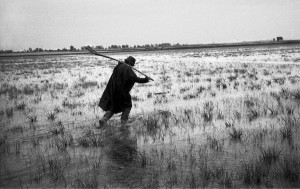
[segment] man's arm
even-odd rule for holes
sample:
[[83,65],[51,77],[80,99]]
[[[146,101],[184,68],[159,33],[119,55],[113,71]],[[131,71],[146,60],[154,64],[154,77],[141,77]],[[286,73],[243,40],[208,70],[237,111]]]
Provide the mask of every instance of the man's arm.
[[134,82],[141,83],[145,83],[149,82],[149,78],[148,77],[142,78],[136,77],[136,81]]
[[128,76],[129,74],[129,80],[133,81],[137,83],[145,83],[149,82],[149,78],[147,77],[143,78],[137,77],[138,76],[134,73],[132,69],[127,70],[129,71]]

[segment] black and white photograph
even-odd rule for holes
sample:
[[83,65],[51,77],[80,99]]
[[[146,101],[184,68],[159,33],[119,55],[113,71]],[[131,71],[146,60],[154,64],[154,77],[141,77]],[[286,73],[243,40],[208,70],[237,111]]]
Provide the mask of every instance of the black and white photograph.
[[300,188],[300,0],[0,0],[0,188],[176,188]]

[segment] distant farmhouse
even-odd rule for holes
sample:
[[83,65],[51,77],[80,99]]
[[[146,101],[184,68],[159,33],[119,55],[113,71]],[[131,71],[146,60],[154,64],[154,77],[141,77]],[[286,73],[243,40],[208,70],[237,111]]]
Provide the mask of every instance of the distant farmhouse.
[[276,38],[273,38],[273,41],[283,41],[283,37],[280,36]]
[[277,41],[283,41],[283,37],[277,37]]

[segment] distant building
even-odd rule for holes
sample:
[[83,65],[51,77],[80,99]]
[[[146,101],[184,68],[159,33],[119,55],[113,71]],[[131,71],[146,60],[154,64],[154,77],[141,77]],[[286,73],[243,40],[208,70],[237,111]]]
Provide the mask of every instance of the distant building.
[[277,37],[277,41],[283,41],[283,37]]

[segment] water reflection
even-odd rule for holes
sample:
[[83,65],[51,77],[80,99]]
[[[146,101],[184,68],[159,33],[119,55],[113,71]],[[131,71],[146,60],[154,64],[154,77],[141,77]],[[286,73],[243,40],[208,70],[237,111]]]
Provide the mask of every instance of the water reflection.
[[108,156],[111,160],[113,162],[117,164],[125,166],[128,165],[133,162],[134,159],[136,159],[137,153],[137,141],[136,137],[130,135],[130,131],[128,127],[122,127],[116,131],[115,134],[110,137],[109,142],[109,147],[107,152]]
[[107,155],[109,163],[107,164],[106,171],[107,175],[109,179],[112,184],[118,184],[123,187],[131,187],[136,186],[138,182],[142,180],[143,174],[140,174],[141,169],[140,168],[138,159],[137,138],[131,134],[129,127],[124,126],[120,128],[110,130],[107,136],[109,136],[107,139],[108,148],[107,149]]

